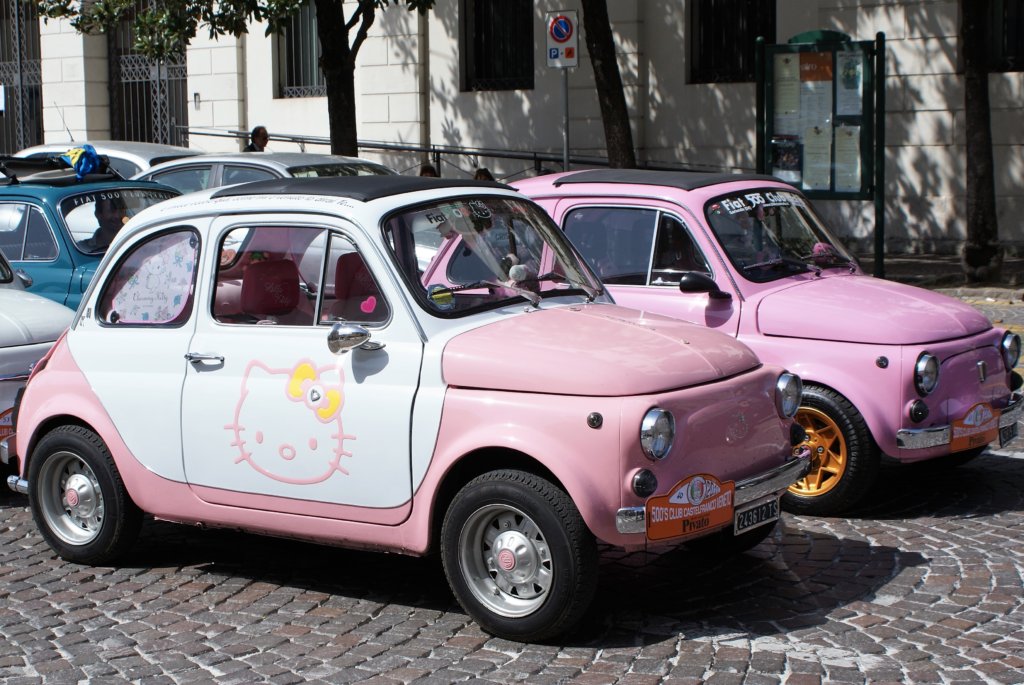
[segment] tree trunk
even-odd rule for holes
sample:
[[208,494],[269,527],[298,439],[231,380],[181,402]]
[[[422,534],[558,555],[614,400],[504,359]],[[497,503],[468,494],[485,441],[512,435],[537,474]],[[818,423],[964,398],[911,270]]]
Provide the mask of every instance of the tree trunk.
[[985,31],[988,3],[971,0],[961,0],[961,31],[960,40],[964,65],[966,140],[966,238],[962,254],[962,264],[967,282],[998,282],[1001,277],[1003,249],[998,240],[998,229],[996,213],[995,188]]
[[321,46],[320,66],[325,79],[331,147],[332,154],[358,156],[356,108],[354,73],[356,56],[362,41],[358,37],[354,48],[350,43],[349,35],[350,25],[358,25],[358,34],[363,37],[375,18],[373,3],[362,0],[353,18],[346,22],[342,0],[315,0],[317,19],[318,36]]
[[604,129],[609,163],[612,168],[636,168],[636,161],[630,124],[607,8],[606,0],[581,0],[586,42],[593,69]]

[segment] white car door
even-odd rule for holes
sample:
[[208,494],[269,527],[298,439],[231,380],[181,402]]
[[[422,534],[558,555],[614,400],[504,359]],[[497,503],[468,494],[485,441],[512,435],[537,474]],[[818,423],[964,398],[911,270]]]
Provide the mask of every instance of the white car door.
[[[378,254],[360,250],[354,234],[313,225],[282,225],[280,217],[215,219],[211,235],[222,236],[205,262],[215,273],[212,302],[201,314],[187,352],[189,359],[182,398],[182,440],[186,478],[200,498],[214,503],[380,523],[399,523],[411,509],[410,437],[411,415],[423,349],[420,331],[400,300],[394,280],[382,276]],[[357,323],[371,332],[371,344],[338,355],[327,346],[333,322]]]

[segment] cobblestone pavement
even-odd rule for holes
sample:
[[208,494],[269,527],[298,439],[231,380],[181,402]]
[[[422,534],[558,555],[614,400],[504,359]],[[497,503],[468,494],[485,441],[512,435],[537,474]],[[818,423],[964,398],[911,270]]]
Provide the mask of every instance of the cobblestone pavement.
[[362,682],[681,683],[1024,683],[1024,452],[987,453],[961,468],[886,466],[869,508],[852,518],[814,518],[786,515],[772,537],[747,554],[722,564],[684,550],[660,554],[603,552],[598,601],[583,630],[557,645],[525,645],[488,637],[455,605],[436,560],[340,550],[222,531],[205,531],[160,523],[149,524],[134,556],[119,568],[78,566],[58,560],[38,536],[22,496],[10,496],[0,504],[0,638],[0,678],[4,684],[138,681],[142,683]]
[[[723,563],[684,551],[624,554],[611,549],[603,552],[598,599],[582,630],[557,644],[525,645],[489,637],[463,614],[450,594],[437,560],[349,551],[220,531],[205,531],[162,523],[148,523],[136,552],[121,567],[83,567],[58,560],[37,534],[23,496],[5,495],[0,506],[0,681],[5,685],[67,683],[429,683],[730,684],[739,683],[1024,683],[1024,451],[1012,449],[987,453],[961,468],[886,465],[866,508],[850,518],[815,518],[786,515],[771,537],[749,553]],[[950,292],[976,305],[995,321],[1024,331],[1024,311],[1018,298],[1002,292]]]

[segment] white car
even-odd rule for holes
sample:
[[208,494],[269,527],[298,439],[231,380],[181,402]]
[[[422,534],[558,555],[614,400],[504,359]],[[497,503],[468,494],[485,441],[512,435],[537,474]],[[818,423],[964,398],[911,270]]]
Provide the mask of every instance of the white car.
[[186,193],[227,185],[280,178],[389,175],[397,175],[396,171],[375,162],[359,158],[316,153],[241,153],[206,154],[165,162],[135,176],[135,180],[156,181]]
[[13,433],[13,408],[17,394],[24,386],[32,366],[49,350],[53,343],[70,324],[75,313],[69,308],[37,295],[26,292],[23,283],[0,252],[0,440]]
[[92,145],[98,154],[106,156],[111,166],[122,177],[127,179],[160,163],[179,158],[201,154],[202,151],[184,147],[144,142],[96,140],[51,143],[30,147],[17,152],[14,156],[27,158],[48,157],[62,154],[68,150],[86,144]]

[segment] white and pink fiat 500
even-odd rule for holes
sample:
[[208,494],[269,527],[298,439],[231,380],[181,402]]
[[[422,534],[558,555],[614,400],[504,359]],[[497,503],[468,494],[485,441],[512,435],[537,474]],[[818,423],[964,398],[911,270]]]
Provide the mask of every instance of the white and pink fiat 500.
[[[514,639],[535,640],[564,632],[579,620],[595,592],[598,541],[629,549],[684,543],[732,552],[759,543],[779,518],[779,497],[808,467],[802,432],[791,419],[799,405],[800,380],[777,366],[765,365],[742,343],[702,327],[613,305],[576,251],[539,207],[500,184],[400,177],[275,180],[208,191],[168,201],[130,221],[106,256],[69,332],[35,369],[20,404],[15,435],[2,446],[22,467],[8,484],[27,495],[44,539],[66,560],[99,564],[114,560],[132,544],[144,513],[170,521],[236,528],[355,547],[421,555],[438,548],[452,589],[463,606],[488,632]],[[436,233],[446,246],[422,272],[417,255]]]
[[906,462],[942,458],[956,464],[981,453],[988,444],[1014,439],[1021,414],[1020,376],[1013,372],[1021,351],[1017,335],[994,327],[980,312],[956,299],[919,288],[865,276],[843,246],[832,237],[800,191],[769,176],[623,170],[591,170],[525,180],[515,185],[549,211],[604,281],[617,303],[694,322],[726,333],[747,343],[763,360],[786,366],[804,379],[803,403],[796,420],[807,430],[812,465],[808,475],[790,488],[783,501],[792,511],[830,515],[849,509],[864,497],[875,478],[882,453]]

